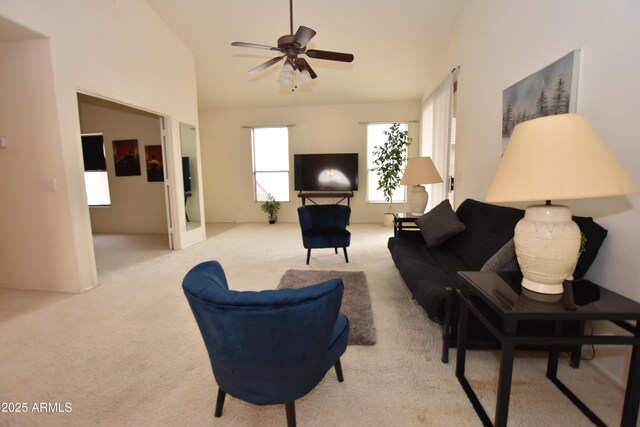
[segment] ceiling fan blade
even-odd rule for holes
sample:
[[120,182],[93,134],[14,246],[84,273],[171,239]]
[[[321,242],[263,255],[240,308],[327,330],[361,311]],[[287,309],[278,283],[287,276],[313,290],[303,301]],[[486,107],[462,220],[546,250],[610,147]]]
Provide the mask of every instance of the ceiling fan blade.
[[231,44],[232,46],[241,47],[256,48],[260,49],[273,50],[280,50],[278,49],[280,48],[263,45],[251,43],[239,42],[234,42]]
[[316,32],[312,29],[304,26],[300,26],[294,35],[293,42],[298,44],[301,48],[302,47],[306,46],[309,41],[315,36]]
[[266,69],[267,68],[275,64],[287,55],[283,55],[274,58],[254,68],[249,71],[249,74],[255,74]]
[[334,61],[347,62],[351,62],[354,60],[354,56],[351,54],[335,52],[325,51],[310,49],[305,52],[309,57],[317,59],[330,60]]
[[310,76],[312,79],[316,79],[317,75],[314,71],[310,66],[308,62],[303,58],[298,57],[295,61],[295,64],[297,68],[301,71],[305,69],[309,72]]

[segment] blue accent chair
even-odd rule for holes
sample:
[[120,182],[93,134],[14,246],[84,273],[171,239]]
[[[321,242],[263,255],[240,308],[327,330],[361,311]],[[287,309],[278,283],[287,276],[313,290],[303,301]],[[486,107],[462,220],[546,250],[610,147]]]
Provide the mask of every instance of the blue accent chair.
[[311,249],[322,248],[334,248],[337,255],[338,248],[342,247],[346,263],[349,262],[346,248],[350,245],[350,240],[351,234],[346,228],[349,222],[351,210],[349,206],[330,204],[325,205],[305,205],[298,207],[298,213],[302,234],[303,245],[307,250],[307,257],[306,264],[309,264]]
[[304,288],[242,292],[229,290],[223,269],[217,261],[207,261],[199,264],[189,271],[183,281],[183,289],[201,333],[210,358],[213,374],[219,388],[214,416],[221,417],[226,394],[256,405],[285,404],[288,426],[295,426],[295,401],[310,392],[334,366],[339,382],[344,381],[339,357],[346,351],[350,321],[339,312],[344,288],[342,279],[334,279]]

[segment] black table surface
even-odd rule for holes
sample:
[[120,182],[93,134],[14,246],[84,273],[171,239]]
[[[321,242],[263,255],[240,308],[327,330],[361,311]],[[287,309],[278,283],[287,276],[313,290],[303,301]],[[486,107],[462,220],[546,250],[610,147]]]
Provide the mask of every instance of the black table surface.
[[423,214],[403,213],[393,213],[394,218],[397,220],[402,222],[407,221],[414,221],[422,216]]
[[586,280],[568,281],[564,283],[564,293],[559,297],[559,301],[545,301],[549,296],[532,292],[522,288],[521,284],[522,274],[516,273],[458,272],[471,293],[477,295],[498,314],[505,319],[576,320],[640,320],[640,304],[605,288]]

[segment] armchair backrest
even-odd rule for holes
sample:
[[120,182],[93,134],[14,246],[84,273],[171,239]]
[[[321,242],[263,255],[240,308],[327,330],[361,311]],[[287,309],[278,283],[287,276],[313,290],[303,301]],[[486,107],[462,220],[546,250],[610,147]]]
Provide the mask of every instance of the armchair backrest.
[[209,261],[197,265],[183,279],[183,288],[208,350],[215,379],[222,390],[238,398],[256,404],[273,404],[293,401],[311,391],[326,373],[331,334],[338,316],[344,286],[341,279],[334,279],[315,285],[299,289],[290,289],[240,292],[229,290],[223,269],[217,261]]
[[321,227],[334,228],[346,228],[349,222],[351,210],[348,206],[332,204],[324,205],[305,205],[298,207],[298,214],[301,228],[303,232],[308,229]]

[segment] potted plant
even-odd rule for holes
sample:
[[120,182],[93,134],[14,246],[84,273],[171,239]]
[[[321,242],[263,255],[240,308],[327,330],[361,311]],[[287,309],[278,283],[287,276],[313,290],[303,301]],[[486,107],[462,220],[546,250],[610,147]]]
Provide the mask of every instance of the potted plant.
[[269,223],[274,224],[277,220],[277,215],[280,209],[280,202],[276,201],[272,194],[268,192],[267,196],[267,200],[261,205],[261,210],[269,215]]
[[374,148],[373,154],[375,157],[373,162],[375,166],[372,170],[378,172],[379,177],[377,190],[382,190],[386,201],[389,202],[389,210],[383,218],[383,223],[388,224],[392,223],[391,218],[391,212],[393,191],[399,186],[402,178],[402,167],[405,163],[407,158],[407,149],[413,140],[408,135],[408,131],[401,131],[399,123],[394,123],[389,130],[382,133],[387,137],[387,141],[382,145]]

